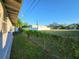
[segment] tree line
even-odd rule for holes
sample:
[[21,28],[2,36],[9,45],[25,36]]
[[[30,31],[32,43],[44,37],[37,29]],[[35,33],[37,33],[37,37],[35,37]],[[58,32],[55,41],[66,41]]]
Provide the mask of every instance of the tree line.
[[48,27],[50,27],[52,29],[79,29],[79,23],[75,23],[66,25],[67,24],[63,24],[51,23],[53,24],[49,24]]

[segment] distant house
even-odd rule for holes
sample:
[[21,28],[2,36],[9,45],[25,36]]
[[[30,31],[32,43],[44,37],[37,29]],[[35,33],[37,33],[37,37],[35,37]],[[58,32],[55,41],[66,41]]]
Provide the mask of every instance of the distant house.
[[42,25],[32,25],[30,28],[30,30],[51,30],[50,27],[49,27]]

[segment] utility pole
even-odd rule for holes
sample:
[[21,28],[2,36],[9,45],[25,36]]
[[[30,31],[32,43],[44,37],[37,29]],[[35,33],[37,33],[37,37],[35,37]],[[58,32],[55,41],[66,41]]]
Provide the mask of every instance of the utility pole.
[[37,29],[37,31],[39,26],[38,23],[38,19],[36,21]]

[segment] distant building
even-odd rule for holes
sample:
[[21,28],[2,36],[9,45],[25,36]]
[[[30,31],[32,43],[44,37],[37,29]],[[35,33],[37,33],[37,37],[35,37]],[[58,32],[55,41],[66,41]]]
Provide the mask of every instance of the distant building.
[[32,25],[30,29],[31,30],[51,30],[50,27],[45,26],[41,25]]

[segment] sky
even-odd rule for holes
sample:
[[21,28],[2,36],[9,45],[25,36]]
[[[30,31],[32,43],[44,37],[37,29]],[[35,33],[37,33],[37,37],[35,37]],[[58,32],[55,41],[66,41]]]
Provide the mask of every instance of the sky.
[[22,22],[26,22],[31,25],[36,24],[37,24],[37,21],[39,25],[46,25],[54,23],[63,24],[64,24],[79,23],[79,0],[38,0],[40,1],[36,0],[24,0],[22,4],[22,6],[20,12],[18,16],[21,20]]

